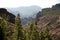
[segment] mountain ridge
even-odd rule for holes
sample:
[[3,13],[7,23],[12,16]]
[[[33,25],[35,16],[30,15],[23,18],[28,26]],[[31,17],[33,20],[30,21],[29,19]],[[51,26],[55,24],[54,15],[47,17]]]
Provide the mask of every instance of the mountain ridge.
[[[52,36],[50,37],[54,37],[58,39],[56,40],[60,40],[60,8],[60,4],[56,4],[56,5],[53,6],[55,7],[42,9],[41,13],[39,12],[37,15],[37,21],[38,25],[37,25],[40,30],[42,30],[46,27],[48,27],[50,35]],[[59,5],[59,6],[55,6],[58,5]],[[39,14],[41,14],[42,12],[42,15]],[[59,7],[59,8],[58,9],[58,7]],[[39,21],[38,22],[38,20],[39,20]]]
[[33,15],[40,11],[41,11],[41,7],[33,5],[33,6],[24,7],[12,8],[8,9],[10,8],[6,8],[7,10],[15,15],[17,15],[19,13],[23,19],[23,17],[31,17],[31,15]]

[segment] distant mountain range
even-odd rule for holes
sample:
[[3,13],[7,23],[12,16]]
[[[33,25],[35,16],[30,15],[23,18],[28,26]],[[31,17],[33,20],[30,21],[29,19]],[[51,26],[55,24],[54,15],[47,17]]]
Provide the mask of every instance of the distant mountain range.
[[41,7],[33,5],[33,6],[24,7],[12,8],[6,8],[7,10],[15,15],[17,15],[19,13],[23,19],[25,17],[30,17],[37,14],[40,10],[41,12]]
[[13,13],[11,14],[17,15],[19,13],[21,17],[22,24],[25,24],[35,19],[38,12],[41,11],[41,7],[34,5],[32,6],[24,7],[12,8],[6,8],[8,12]]

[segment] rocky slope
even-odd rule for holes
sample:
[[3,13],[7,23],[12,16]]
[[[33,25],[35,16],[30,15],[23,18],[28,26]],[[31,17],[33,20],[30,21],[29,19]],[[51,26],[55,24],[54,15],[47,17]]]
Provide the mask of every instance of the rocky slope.
[[8,20],[9,22],[14,23],[15,21],[15,15],[14,15],[6,10],[5,8],[0,8],[0,17],[1,17]]
[[36,20],[40,20],[38,22],[38,26],[41,31],[42,28],[42,30],[46,27],[48,27],[50,31],[49,31],[52,37],[53,35],[56,39],[57,37],[57,40],[60,40],[60,4],[55,4],[57,5],[53,5],[55,6],[51,8],[47,8],[43,9],[41,13],[44,14],[42,16],[38,16],[37,14],[37,18],[39,19]]

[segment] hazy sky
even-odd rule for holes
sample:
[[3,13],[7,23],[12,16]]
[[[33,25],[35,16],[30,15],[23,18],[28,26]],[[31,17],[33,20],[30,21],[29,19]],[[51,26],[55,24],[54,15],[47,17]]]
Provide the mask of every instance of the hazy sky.
[[36,5],[42,7],[42,8],[51,7],[51,6],[57,4],[55,3],[60,3],[60,0],[0,0],[0,8],[3,7],[13,8],[17,7],[26,6]]

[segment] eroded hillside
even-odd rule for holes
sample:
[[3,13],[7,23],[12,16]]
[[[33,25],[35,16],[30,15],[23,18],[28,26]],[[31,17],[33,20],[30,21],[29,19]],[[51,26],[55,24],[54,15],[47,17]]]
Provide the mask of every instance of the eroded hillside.
[[39,21],[38,22],[38,26],[40,29],[41,30],[42,30],[46,27],[48,27],[50,31],[49,31],[51,36],[53,36],[57,38],[58,39],[60,39],[60,4],[56,4],[54,7],[50,8],[43,9],[42,12],[43,15],[40,17],[38,17]]

